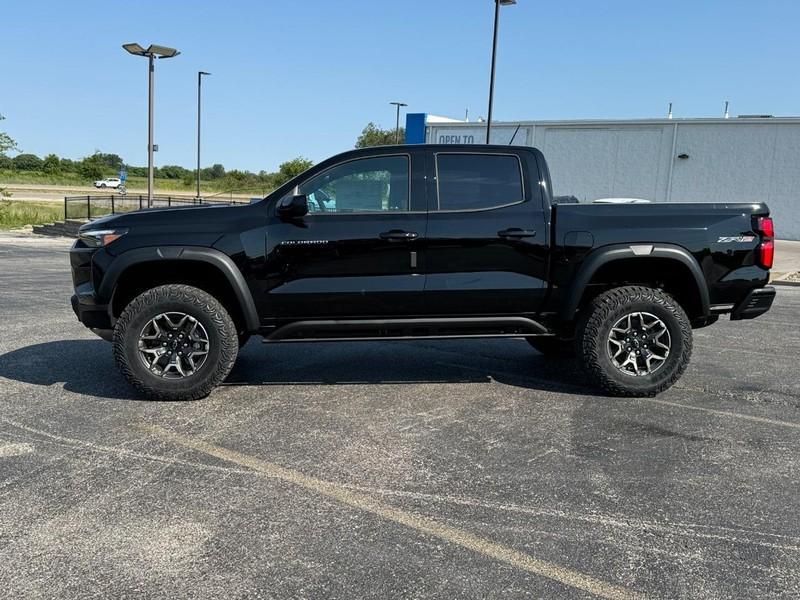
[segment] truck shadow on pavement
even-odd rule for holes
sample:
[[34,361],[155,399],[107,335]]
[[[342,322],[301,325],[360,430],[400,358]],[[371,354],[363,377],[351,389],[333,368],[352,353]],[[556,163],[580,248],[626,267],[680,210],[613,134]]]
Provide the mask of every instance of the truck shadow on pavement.
[[253,340],[241,350],[236,364],[223,386],[262,385],[267,386],[389,384],[440,384],[498,383],[536,390],[597,395],[598,391],[588,385],[578,367],[572,361],[547,359],[520,340],[473,340],[441,341],[417,340],[411,341],[262,344]]
[[[476,342],[456,342],[454,347],[418,342],[367,342],[282,344],[278,346],[264,346],[253,340],[241,350],[238,360],[224,386],[268,386],[455,383],[460,384],[497,382],[522,388],[569,393],[596,394],[596,390],[587,386],[572,363],[546,359],[525,345],[517,347],[508,341],[493,345],[494,355],[482,354]],[[82,395],[121,400],[142,400],[120,374],[114,361],[110,344],[101,340],[72,339],[47,342],[26,346],[0,355],[0,376],[10,380],[41,386],[63,385],[64,390]]]
[[23,347],[0,355],[0,376],[23,383],[44,386],[51,386],[62,383],[65,390],[79,394],[116,399],[131,400],[138,399],[134,390],[129,387],[115,366],[110,344],[101,340],[72,339],[41,343]]

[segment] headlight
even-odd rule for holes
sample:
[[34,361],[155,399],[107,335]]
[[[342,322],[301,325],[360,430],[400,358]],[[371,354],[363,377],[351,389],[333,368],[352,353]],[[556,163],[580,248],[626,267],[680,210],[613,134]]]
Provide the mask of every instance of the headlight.
[[127,233],[128,229],[102,229],[100,230],[89,230],[81,232],[79,234],[80,239],[87,245],[91,247],[102,247],[107,246]]

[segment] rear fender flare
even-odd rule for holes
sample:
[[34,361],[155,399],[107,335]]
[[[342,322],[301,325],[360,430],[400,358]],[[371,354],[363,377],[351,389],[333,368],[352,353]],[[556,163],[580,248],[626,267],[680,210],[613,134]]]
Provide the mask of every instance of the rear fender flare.
[[[607,246],[597,249],[588,256],[570,285],[566,296],[566,300],[560,312],[560,319],[569,321],[573,319],[588,284],[600,267],[616,260],[635,258],[639,259],[660,258],[674,260],[684,265],[691,273],[699,293],[702,315],[708,316],[710,303],[708,289],[704,275],[697,261],[685,248],[676,245],[675,244],[619,244]],[[653,247],[647,254],[641,250],[646,249]]]
[[252,295],[241,272],[231,258],[225,254],[212,248],[192,246],[164,246],[133,249],[123,253],[114,258],[109,268],[104,275],[97,293],[99,297],[110,299],[119,279],[128,268],[140,263],[181,260],[206,263],[216,268],[224,275],[231,287],[242,311],[248,331],[255,332],[259,327],[259,318]]

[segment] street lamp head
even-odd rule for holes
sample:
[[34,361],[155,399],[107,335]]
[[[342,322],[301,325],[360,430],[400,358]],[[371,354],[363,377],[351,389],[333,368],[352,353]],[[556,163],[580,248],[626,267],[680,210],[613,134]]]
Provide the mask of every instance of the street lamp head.
[[402,107],[409,106],[405,103],[401,102],[390,102],[390,105],[394,105],[398,107]]
[[145,49],[137,43],[128,43],[121,46],[128,52],[132,54],[142,56],[146,55]]
[[146,49],[137,43],[129,43],[122,46],[125,50],[132,54],[142,56],[151,56],[159,58],[171,58],[181,54],[177,49],[156,45],[151,45]]
[[517,0],[497,0],[500,5],[503,6],[513,5],[517,3]]
[[211,75],[211,73],[209,72],[199,71],[198,74],[201,75]]
[[178,50],[173,48],[157,45],[150,45],[147,50],[148,54],[152,54],[156,56],[160,59],[171,58],[176,56],[180,54]]

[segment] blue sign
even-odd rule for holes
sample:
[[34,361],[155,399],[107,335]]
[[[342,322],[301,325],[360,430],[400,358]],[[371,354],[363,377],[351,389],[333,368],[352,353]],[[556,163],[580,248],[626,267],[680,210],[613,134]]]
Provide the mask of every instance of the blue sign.
[[121,169],[119,173],[119,179],[123,182],[125,182],[127,178],[127,172],[125,169]]
[[427,113],[406,113],[405,144],[421,144],[425,143]]

